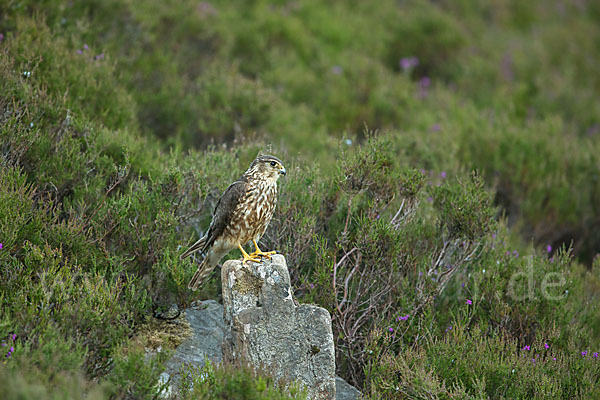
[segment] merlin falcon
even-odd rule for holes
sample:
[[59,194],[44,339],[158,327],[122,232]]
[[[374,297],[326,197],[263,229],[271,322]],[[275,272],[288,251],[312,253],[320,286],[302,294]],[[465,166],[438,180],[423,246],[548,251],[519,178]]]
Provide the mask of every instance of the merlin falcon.
[[[260,262],[262,257],[270,258],[276,251],[262,252],[257,243],[264,233],[273,215],[277,200],[277,181],[280,175],[285,175],[286,171],[280,159],[270,155],[261,155],[253,161],[246,172],[226,189],[217,203],[213,214],[212,221],[206,234],[181,255],[182,259],[196,252],[200,252],[202,259],[196,272],[188,284],[188,288],[196,290],[200,284],[212,271],[223,257],[233,249],[238,248],[242,254],[244,263],[248,261]],[[242,246],[251,241],[254,245],[256,250],[249,255]]]

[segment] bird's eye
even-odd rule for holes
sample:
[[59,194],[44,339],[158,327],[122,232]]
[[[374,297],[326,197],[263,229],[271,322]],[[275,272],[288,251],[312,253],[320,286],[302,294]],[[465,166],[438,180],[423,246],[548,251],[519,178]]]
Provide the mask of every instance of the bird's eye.
[[276,167],[276,162],[274,161],[272,161],[271,160],[270,165],[274,167],[275,165]]

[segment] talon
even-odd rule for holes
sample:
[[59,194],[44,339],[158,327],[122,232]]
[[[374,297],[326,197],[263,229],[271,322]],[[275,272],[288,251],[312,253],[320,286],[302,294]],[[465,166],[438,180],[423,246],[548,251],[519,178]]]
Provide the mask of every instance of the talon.
[[277,254],[277,252],[275,251],[264,252],[260,251],[256,251],[254,252],[249,254],[250,257],[265,257],[269,259],[270,259],[272,255]]
[[264,252],[260,250],[256,241],[253,239],[252,241],[255,246],[256,250],[249,255],[251,257],[265,257],[270,260],[272,254],[273,255],[278,253],[276,251],[272,251]]
[[247,254],[241,245],[238,245],[238,247],[242,253],[243,257],[243,259],[242,263],[244,264],[248,261],[259,263],[261,262],[261,259],[252,255]]

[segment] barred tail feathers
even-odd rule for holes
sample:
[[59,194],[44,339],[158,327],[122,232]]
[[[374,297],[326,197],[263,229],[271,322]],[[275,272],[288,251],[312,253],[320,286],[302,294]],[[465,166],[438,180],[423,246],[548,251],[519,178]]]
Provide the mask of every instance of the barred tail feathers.
[[215,267],[215,264],[210,262],[210,257],[205,257],[199,265],[197,270],[191,279],[188,285],[188,288],[194,291],[197,290],[198,286],[209,276]]
[[187,257],[193,253],[203,248],[205,245],[207,238],[207,236],[203,236],[185,251],[180,257],[180,259],[183,259]]

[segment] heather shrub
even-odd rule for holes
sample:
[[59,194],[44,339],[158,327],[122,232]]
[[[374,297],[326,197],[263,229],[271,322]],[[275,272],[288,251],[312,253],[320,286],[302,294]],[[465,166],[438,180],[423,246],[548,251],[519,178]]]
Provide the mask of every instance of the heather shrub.
[[[550,254],[551,247],[524,256],[506,244],[507,236],[499,230],[465,268],[454,274],[443,292],[435,299],[429,312],[420,315],[408,314],[395,320],[389,319],[368,337],[366,350],[370,357],[365,368],[370,396],[374,398],[393,398],[400,395],[426,399],[426,393],[437,393],[440,397],[472,396],[478,398],[542,398],[549,395],[559,398],[588,398],[596,396],[595,381],[598,375],[598,337],[592,332],[598,321],[597,307],[583,310],[589,299],[580,298],[586,291],[572,286],[584,276],[595,283],[597,277],[571,261],[571,254],[563,249]],[[584,313],[587,324],[571,324],[575,319],[581,320]]]
[[[486,159],[488,165],[482,171],[495,186],[497,203],[503,208],[509,220],[515,221],[516,228],[521,229],[525,236],[534,237],[537,245],[550,244],[554,247],[573,242],[573,248],[580,257],[588,263],[594,257],[600,243],[593,226],[598,217],[598,209],[595,204],[600,191],[596,184],[580,184],[580,182],[596,182],[598,158],[598,143],[587,139],[581,141],[586,144],[584,148],[575,149],[571,135],[565,133],[565,128],[561,121],[548,120],[508,131],[492,128],[490,133],[476,143],[472,141],[464,147],[463,158],[471,160],[472,165],[484,165],[480,160]],[[543,136],[536,136],[537,131],[545,132]],[[526,135],[529,140],[522,140]],[[571,157],[576,153],[578,157]]]
[[48,382],[47,371],[43,371],[36,368],[26,368],[22,365],[19,365],[19,369],[10,370],[7,368],[0,368],[0,375],[2,378],[3,398],[7,400],[13,400],[20,399],[27,400],[44,399],[55,400],[78,399],[106,399],[107,392],[103,386],[86,381],[84,378],[77,374],[67,374],[63,370],[53,376],[52,383]]
[[[504,110],[520,121],[529,121],[549,115],[560,116],[569,126],[569,130],[581,137],[597,134],[598,104],[591,99],[598,86],[598,77],[590,53],[597,45],[599,32],[597,25],[599,15],[596,2],[584,2],[580,4],[561,3],[555,7],[548,7],[544,1],[520,2],[491,1],[486,2],[445,2],[444,8],[457,18],[469,23],[473,47],[461,53],[461,74],[456,76],[456,86],[468,97],[495,110]],[[574,41],[578,42],[577,46],[570,45]]]
[[342,373],[351,377],[354,382],[361,383],[364,378],[363,371],[366,361],[364,349],[370,332],[386,321],[417,316],[430,308],[434,298],[441,293],[453,274],[467,266],[473,253],[477,251],[483,236],[493,225],[491,219],[493,212],[488,194],[484,191],[481,180],[475,176],[464,181],[448,182],[445,177],[430,189],[436,200],[428,198],[425,174],[407,166],[403,160],[397,158],[394,143],[384,138],[370,137],[362,148],[342,160],[336,183],[343,194],[336,198],[325,228],[315,243],[317,258],[308,271],[302,271],[301,293],[308,299],[326,306],[332,314],[337,350],[337,365]]
[[[143,311],[148,305],[145,291],[134,283],[136,279],[125,274],[113,275],[95,269],[90,258],[90,265],[82,266],[73,251],[91,246],[89,239],[78,235],[79,224],[60,222],[56,207],[36,203],[35,198],[36,193],[30,184],[26,183],[23,175],[16,168],[5,168],[0,173],[2,208],[1,228],[3,240],[0,258],[2,265],[1,304],[5,326],[33,348],[56,336],[79,348],[79,358],[85,357],[84,369],[92,376],[102,372],[108,367],[111,348],[132,332]],[[65,359],[65,367],[74,368],[78,367]]]
[[[120,395],[116,391],[112,396],[132,398],[137,393],[154,393],[158,368],[144,362],[143,355],[133,367],[116,368],[122,361],[116,350],[147,320],[150,311],[157,306],[155,288],[142,282],[175,279],[151,273],[156,256],[150,246],[170,246],[174,254],[178,243],[166,243],[164,236],[150,237],[147,229],[160,226],[163,233],[174,232],[166,227],[174,221],[169,195],[175,196],[169,186],[174,175],[167,175],[153,186],[151,176],[156,171],[157,147],[137,137],[135,123],[122,113],[128,109],[111,90],[123,91],[115,82],[112,69],[87,67],[65,52],[66,42],[45,37],[49,32],[31,20],[22,19],[8,49],[3,47],[0,105],[2,109],[2,153],[0,173],[0,264],[0,305],[2,317],[1,336],[16,335],[13,352],[4,355],[7,362],[5,373],[40,395],[58,398],[72,398],[72,387],[96,394],[100,389],[86,379],[101,379],[109,375],[133,380]],[[117,108],[100,111],[87,108],[78,95],[71,99],[58,73],[67,74],[85,93],[117,102]],[[14,386],[11,393],[28,397],[28,389]],[[24,67],[39,59],[31,74],[22,75]],[[129,130],[115,131],[121,124],[131,124]],[[92,78],[95,73],[102,83],[96,87]],[[53,53],[44,58],[37,53],[46,51]],[[103,117],[112,128],[100,125]],[[29,50],[15,55],[20,46]],[[103,383],[101,392],[112,387]],[[52,57],[61,53],[65,59]],[[136,225],[139,216],[145,219]]]
[[470,324],[466,312],[462,321],[457,321],[443,337],[424,335],[420,346],[405,346],[398,354],[386,350],[386,345],[393,341],[391,334],[379,332],[373,339],[379,343],[373,347],[378,360],[370,365],[368,370],[372,377],[369,393],[372,398],[396,398],[400,397],[427,398],[432,394],[444,398],[544,398],[550,396],[554,398],[592,398],[598,395],[595,381],[598,375],[597,352],[586,351],[571,343],[567,353],[553,350],[553,343],[547,339],[539,338],[530,345],[521,346],[515,341],[503,336],[489,336],[475,324]]
[[[377,6],[347,1],[249,2],[125,2],[120,0],[76,2],[48,1],[0,2],[0,339],[4,344],[0,372],[8,398],[153,397],[163,389],[157,380],[167,356],[146,357],[138,336],[153,326],[150,319],[175,303],[182,307],[199,298],[219,298],[220,282],[217,270],[196,294],[185,287],[196,266],[194,259],[178,260],[182,249],[204,233],[219,196],[261,150],[282,157],[289,173],[280,183],[279,207],[260,245],[286,254],[298,300],[324,306],[332,313],[339,374],[361,387],[370,398],[595,398],[600,337],[598,235],[598,54],[600,10],[595,2],[494,1],[380,1]],[[287,398],[266,376],[225,368],[199,372],[187,397],[237,396]]]
[[387,66],[396,71],[403,72],[409,75],[414,72],[418,76],[431,76],[443,78],[451,78],[455,69],[459,67],[458,57],[461,52],[462,47],[466,45],[465,35],[455,18],[451,14],[442,12],[439,8],[426,1],[413,1],[403,7],[391,36],[387,53],[385,58]]
[[281,381],[276,387],[273,378],[263,371],[258,372],[246,366],[240,365],[235,366],[220,364],[216,366],[207,361],[203,367],[188,367],[183,370],[185,376],[182,380],[179,396],[183,399],[219,399],[223,398],[244,400],[257,399],[274,400],[297,399],[305,399],[306,397],[303,391],[295,384],[282,385]]
[[[76,51],[73,47],[78,45],[52,33],[41,17],[30,17],[20,16],[11,22],[15,23],[14,32],[8,35],[2,46],[3,50],[9,57],[3,57],[3,73],[5,81],[3,93],[26,96],[40,94],[42,98],[26,104],[33,114],[28,119],[28,124],[33,122],[32,130],[45,129],[44,120],[38,116],[43,111],[47,117],[65,117],[67,108],[75,116],[84,116],[91,120],[101,120],[104,125],[112,129],[133,128],[135,124],[135,107],[131,97],[118,82],[114,63],[96,48],[89,47]],[[51,99],[45,106],[36,105]],[[52,135],[43,138],[47,141]],[[10,72],[12,77],[6,76]]]
[[163,394],[168,384],[159,382],[159,375],[163,372],[164,368],[163,364],[167,359],[169,353],[164,352],[160,352],[155,356],[151,357],[147,357],[147,351],[143,348],[139,348],[134,345],[130,348],[119,348],[115,353],[115,358],[113,368],[108,378],[110,383],[109,390],[110,397],[119,399],[144,398],[156,397],[157,392]]

